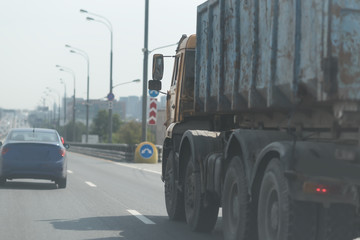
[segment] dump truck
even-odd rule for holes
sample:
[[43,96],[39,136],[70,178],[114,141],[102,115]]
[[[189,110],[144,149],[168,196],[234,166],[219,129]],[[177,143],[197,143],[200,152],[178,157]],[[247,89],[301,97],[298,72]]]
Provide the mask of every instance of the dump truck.
[[193,231],[212,231],[222,207],[222,228],[225,239],[262,240],[349,240],[358,237],[359,218],[360,152],[360,0],[209,0],[198,6],[197,15],[196,35],[182,36],[175,51],[172,79],[163,80],[164,66],[164,55],[158,54],[153,55],[153,74],[148,83],[149,89],[161,91],[162,81],[172,81],[167,92],[166,119],[166,135],[163,145],[162,178],[164,182],[166,207],[169,218],[173,220],[185,220]]

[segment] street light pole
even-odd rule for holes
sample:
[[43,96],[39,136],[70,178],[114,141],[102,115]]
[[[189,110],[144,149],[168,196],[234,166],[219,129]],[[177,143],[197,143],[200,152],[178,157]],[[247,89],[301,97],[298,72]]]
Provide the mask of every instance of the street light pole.
[[56,90],[52,88],[48,87],[46,89],[51,92],[57,93],[56,94],[58,97],[59,102],[58,111],[58,117],[57,126],[59,129],[60,125],[60,110],[61,100],[60,93]]
[[86,111],[86,143],[88,143],[89,127],[89,59],[88,54],[84,51],[80,49],[76,48],[66,44],[65,47],[70,48],[70,52],[73,53],[80,55],[85,58],[85,59],[87,63],[87,94]]
[[76,133],[75,122],[75,113],[76,95],[76,80],[74,71],[69,68],[58,65],[56,65],[57,69],[58,67],[60,71],[62,71],[70,73],[73,77],[74,90],[73,91],[73,120],[72,118],[73,126],[73,141],[75,141],[76,136],[75,131]]
[[143,92],[142,97],[143,95],[142,104],[142,139],[141,137],[142,142],[146,141],[147,137],[146,138],[147,133],[146,127],[147,99],[147,86],[148,58],[148,32],[149,12],[149,0],[145,0],[145,18],[144,39],[144,50],[143,71]]
[[50,95],[51,91],[49,88],[45,88],[47,89],[43,92],[45,95],[45,97],[52,97],[53,103],[53,111],[52,109],[53,115],[51,112],[51,105],[49,102],[49,112],[48,116],[49,120],[49,126],[52,126],[52,123],[55,122],[56,116],[56,110],[55,105],[56,107],[56,101],[53,95]]
[[[113,57],[113,30],[111,22],[106,18],[100,15],[86,11],[87,10],[80,9],[80,13],[85,13],[97,17],[95,18],[89,17],[85,18],[90,21],[95,21],[99,22],[103,24],[109,29],[110,33],[110,91],[108,100],[109,102],[109,131],[108,142],[112,144],[112,101],[114,100],[109,97],[114,95],[112,91],[113,87],[112,73]],[[99,18],[101,19],[96,19]]]
[[65,85],[64,86],[64,127],[66,124],[66,86],[65,82],[61,79],[60,80],[61,84]]

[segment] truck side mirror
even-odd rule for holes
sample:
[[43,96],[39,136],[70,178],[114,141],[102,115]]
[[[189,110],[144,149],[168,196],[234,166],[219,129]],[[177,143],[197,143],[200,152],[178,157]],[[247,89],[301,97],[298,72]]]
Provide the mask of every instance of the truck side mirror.
[[162,80],[163,76],[164,62],[164,58],[162,54],[154,54],[153,59],[153,67],[152,72],[153,70],[152,76],[153,80]]
[[160,91],[162,86],[162,84],[160,80],[149,80],[149,82],[148,86],[149,90],[153,90]]

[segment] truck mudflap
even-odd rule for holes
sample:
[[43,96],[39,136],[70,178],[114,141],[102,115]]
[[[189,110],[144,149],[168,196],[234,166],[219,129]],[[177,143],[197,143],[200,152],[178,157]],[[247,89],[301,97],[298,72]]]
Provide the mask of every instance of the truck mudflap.
[[338,203],[347,203],[359,207],[360,171],[360,149],[358,146],[333,143],[305,141],[298,141],[294,142],[288,141],[274,143],[265,148],[263,152],[267,152],[267,149],[282,148],[280,159],[283,163],[285,176],[289,179],[291,197],[297,200],[320,202],[325,204]]

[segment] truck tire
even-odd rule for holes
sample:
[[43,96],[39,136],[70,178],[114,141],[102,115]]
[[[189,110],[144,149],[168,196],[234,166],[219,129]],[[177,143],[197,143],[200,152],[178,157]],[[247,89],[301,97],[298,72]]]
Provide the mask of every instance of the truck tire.
[[265,171],[260,190],[258,205],[258,230],[259,240],[316,240],[316,228],[317,224],[316,217],[316,204],[304,202],[295,201],[290,198],[288,181],[285,177],[279,159],[275,158],[270,161],[270,162]]
[[230,164],[226,172],[223,195],[223,234],[225,240],[242,240],[257,239],[256,232],[256,218],[255,214],[256,212],[253,206],[254,203],[250,203],[250,198],[248,192],[248,184],[245,175],[245,171],[243,163],[240,158],[240,157],[236,156],[231,159]]
[[166,162],[166,167],[164,181],[165,201],[166,205],[166,209],[170,220],[185,220],[184,200],[183,193],[177,188],[175,176],[174,161],[172,155],[173,157],[173,152],[171,151],[168,158]]
[[185,177],[185,190],[184,194],[185,204],[185,214],[187,223],[193,231],[210,232],[214,227],[216,223],[218,215],[219,207],[215,202],[208,201],[206,205],[204,203],[204,196],[201,192],[201,183],[200,172],[195,170],[194,163],[190,157],[187,165]]
[[358,219],[356,215],[356,210],[353,206],[345,204],[332,204],[329,208],[325,208],[321,206],[319,212],[319,228],[318,233],[319,235],[318,240],[352,240],[359,236],[356,236],[358,225]]

